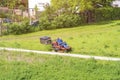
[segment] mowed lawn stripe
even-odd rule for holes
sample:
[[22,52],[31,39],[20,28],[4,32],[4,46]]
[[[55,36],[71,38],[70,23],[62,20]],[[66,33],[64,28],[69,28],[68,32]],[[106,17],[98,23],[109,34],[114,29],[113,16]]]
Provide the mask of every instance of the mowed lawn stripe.
[[3,47],[21,48],[26,49],[35,50],[46,51],[50,51],[52,50],[51,45],[46,45],[40,44],[40,37],[43,36],[49,36],[54,40],[59,37],[60,37],[65,41],[72,47],[72,51],[71,53],[83,54],[90,55],[103,56],[116,57],[120,57],[120,34],[120,29],[119,25],[120,21],[111,21],[111,22],[103,24],[97,24],[87,25],[71,28],[60,29],[52,30],[48,30],[36,32],[27,34],[17,35],[11,35],[0,37],[0,46]]

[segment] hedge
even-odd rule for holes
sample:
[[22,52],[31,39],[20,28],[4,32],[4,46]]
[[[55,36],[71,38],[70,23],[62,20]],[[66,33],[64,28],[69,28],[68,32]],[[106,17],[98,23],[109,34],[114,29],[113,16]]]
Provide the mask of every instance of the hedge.
[[120,8],[115,8],[109,7],[111,8],[101,8],[95,9],[95,14],[94,12],[95,18],[95,22],[105,21],[112,20],[116,20],[120,19]]
[[90,16],[89,19],[91,19],[91,22],[94,18],[94,22],[99,22],[103,21],[116,20],[120,19],[120,8],[114,8],[111,7],[107,8],[98,8],[92,11],[90,11],[90,14],[92,13],[93,16],[92,17],[89,15],[83,14],[84,15],[76,14],[65,14],[65,13],[54,17],[51,19],[49,19],[49,16],[45,16],[47,15],[40,17],[39,24],[38,26],[34,27],[35,26],[30,26],[28,22],[28,20],[24,21],[20,23],[13,23],[9,25],[8,24],[8,28],[7,33],[10,34],[20,34],[27,33],[40,30],[48,30],[53,29],[64,28],[73,27],[83,24],[87,23],[87,21],[86,21],[88,17],[89,16]]
[[81,21],[81,17],[79,15],[75,15],[71,14],[70,15],[66,14],[61,14],[63,15],[56,16],[53,20],[49,20],[48,17],[46,17],[40,18],[40,22],[39,26],[41,30],[47,29],[47,30],[51,29],[62,28],[72,27],[80,25],[82,22]]
[[14,35],[18,34],[16,35],[28,33],[35,31],[35,28],[29,25],[28,21],[24,21],[26,22],[16,23],[18,22],[13,23],[9,23],[5,26],[7,26],[7,32],[2,33],[4,34],[16,34]]

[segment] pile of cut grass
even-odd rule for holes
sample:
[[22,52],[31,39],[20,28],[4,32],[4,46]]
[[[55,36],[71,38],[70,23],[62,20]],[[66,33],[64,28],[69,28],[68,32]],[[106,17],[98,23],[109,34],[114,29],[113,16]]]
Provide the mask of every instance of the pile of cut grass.
[[1,51],[0,54],[0,80],[119,80],[120,78],[120,62],[102,61],[97,61],[92,59],[88,59],[88,60],[76,58],[64,57],[57,56],[43,55],[31,53],[25,53],[15,52]]
[[60,37],[69,44],[72,48],[73,49],[71,53],[85,54],[92,55],[105,56],[120,57],[120,25],[120,21],[110,21],[112,22],[98,24],[86,25],[73,28],[59,29],[55,30],[41,31],[33,33],[20,35],[12,35],[0,37],[0,46],[3,47],[8,47],[19,48],[35,50],[50,51],[51,51],[51,46],[49,45],[44,45],[40,44],[39,38],[42,36],[50,36],[53,40],[59,37]]

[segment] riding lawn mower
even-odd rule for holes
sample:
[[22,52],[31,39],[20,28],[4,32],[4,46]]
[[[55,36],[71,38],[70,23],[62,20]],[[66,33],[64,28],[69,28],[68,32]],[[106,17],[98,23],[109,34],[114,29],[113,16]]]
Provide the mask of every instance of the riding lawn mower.
[[67,43],[62,41],[62,39],[59,39],[59,38],[55,40],[51,40],[51,37],[45,36],[44,36],[40,38],[40,43],[42,44],[51,45],[53,50],[56,52],[68,52],[72,50],[72,48],[71,47],[67,45]]

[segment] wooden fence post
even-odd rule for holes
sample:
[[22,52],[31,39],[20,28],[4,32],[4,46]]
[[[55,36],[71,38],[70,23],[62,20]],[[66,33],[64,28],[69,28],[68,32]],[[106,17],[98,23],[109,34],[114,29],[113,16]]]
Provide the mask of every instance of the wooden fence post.
[[1,17],[0,20],[0,36],[2,36],[2,22],[3,22]]

